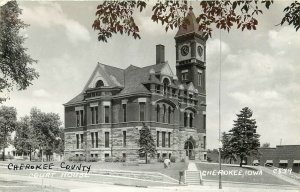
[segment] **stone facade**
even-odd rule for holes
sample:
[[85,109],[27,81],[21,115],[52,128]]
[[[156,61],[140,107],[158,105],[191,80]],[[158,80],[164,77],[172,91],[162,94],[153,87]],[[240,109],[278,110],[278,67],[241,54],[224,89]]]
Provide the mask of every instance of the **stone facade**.
[[191,9],[187,17],[190,21],[191,25],[186,28],[180,28],[175,38],[176,44],[176,75],[174,75],[168,63],[164,61],[164,45],[156,45],[156,64],[141,68],[132,65],[125,69],[121,69],[102,64],[98,64],[82,92],[65,105],[65,156],[76,155],[82,155],[96,157],[102,160],[109,157],[116,158],[125,158],[133,161],[139,157],[137,151],[139,147],[138,142],[140,129],[144,125],[149,127],[155,142],[157,151],[157,158],[174,156],[178,159],[187,158],[206,161],[206,95],[205,78],[206,65],[205,61],[206,49],[206,39],[198,30],[193,12]]

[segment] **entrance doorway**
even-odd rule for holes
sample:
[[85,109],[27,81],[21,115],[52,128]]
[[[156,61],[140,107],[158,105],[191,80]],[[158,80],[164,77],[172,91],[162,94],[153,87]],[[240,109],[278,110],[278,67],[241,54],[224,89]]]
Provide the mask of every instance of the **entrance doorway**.
[[186,141],[184,146],[185,152],[186,150],[186,156],[190,159],[188,160],[193,160],[195,159],[194,146],[192,142],[190,141]]

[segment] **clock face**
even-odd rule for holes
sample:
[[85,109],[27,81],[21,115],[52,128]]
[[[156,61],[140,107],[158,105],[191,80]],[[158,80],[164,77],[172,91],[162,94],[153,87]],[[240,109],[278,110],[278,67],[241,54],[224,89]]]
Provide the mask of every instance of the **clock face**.
[[202,46],[199,45],[197,48],[197,52],[200,57],[202,56],[204,51]]
[[186,45],[185,45],[181,47],[181,54],[182,56],[186,56],[189,52],[189,47]]

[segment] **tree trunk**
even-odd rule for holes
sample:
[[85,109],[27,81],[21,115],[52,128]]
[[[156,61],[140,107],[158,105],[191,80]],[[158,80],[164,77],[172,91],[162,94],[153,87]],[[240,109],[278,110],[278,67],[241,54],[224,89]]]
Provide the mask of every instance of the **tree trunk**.
[[147,157],[147,153],[145,153],[146,157],[146,165],[148,162]]
[[[3,154],[3,157],[2,157],[3,161],[5,161],[5,146],[3,147],[3,153],[2,154]],[[4,144],[5,145],[5,144]]]
[[32,156],[31,146],[29,149],[29,155],[30,157],[29,158],[31,162],[31,154]]
[[242,167],[243,161],[243,156],[240,156],[240,167]]
[[232,164],[232,158],[230,158],[230,164]]

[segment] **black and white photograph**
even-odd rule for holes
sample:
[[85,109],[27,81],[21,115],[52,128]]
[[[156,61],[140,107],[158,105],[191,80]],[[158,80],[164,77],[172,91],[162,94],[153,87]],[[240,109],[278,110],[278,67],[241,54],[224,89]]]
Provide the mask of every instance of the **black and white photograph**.
[[121,192],[203,191],[228,192],[237,191],[258,192],[300,192],[300,0],[250,0],[244,1],[230,0],[186,1],[148,0],[84,1],[62,0],[58,1],[40,0],[0,0],[0,192]]

